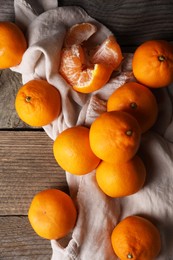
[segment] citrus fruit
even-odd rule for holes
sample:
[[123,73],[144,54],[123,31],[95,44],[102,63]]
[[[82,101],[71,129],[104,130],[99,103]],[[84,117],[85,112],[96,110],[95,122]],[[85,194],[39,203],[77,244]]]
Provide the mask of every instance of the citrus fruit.
[[48,83],[47,81],[39,79],[35,79],[28,82],[20,88],[16,96],[15,105],[15,107],[19,117],[26,123],[31,126],[39,127],[42,126],[46,125],[52,122],[59,114],[61,110],[61,99],[59,91],[53,86]]
[[97,117],[95,121],[91,124],[90,131],[90,142],[91,148],[97,157],[103,160],[111,163],[118,162],[124,162],[130,160],[136,153],[138,149],[140,144],[141,132],[139,125],[136,119],[129,114],[125,112],[121,111],[112,111],[110,112],[106,112]]
[[97,29],[95,25],[90,23],[80,23],[72,26],[68,31],[66,35],[64,43],[64,47],[61,52],[60,64],[59,68],[59,72],[66,81],[72,86],[75,91],[83,93],[90,93],[95,91],[99,89],[105,85],[108,81],[112,73],[120,64],[122,60],[122,56],[121,49],[114,36],[112,35],[105,39],[105,41],[99,46],[94,46],[89,48],[83,44],[84,40],[86,43],[88,39],[95,33]]
[[105,64],[98,64],[87,67],[86,63],[87,63],[84,50],[80,45],[74,45],[70,48],[64,48],[62,51],[61,56],[61,60],[59,72],[63,77],[73,88],[75,90],[78,92],[85,93],[90,93],[100,88],[107,83],[112,73],[112,67]]
[[172,82],[173,82],[173,45],[170,43],[166,41],[162,40],[151,40],[145,42],[138,47],[135,52],[133,58],[132,63],[132,67],[134,75],[139,82],[149,87],[153,88],[157,88],[164,87],[168,85]]
[[96,170],[96,178],[98,185],[105,194],[111,197],[118,197],[127,196],[133,194],[137,192],[141,189],[144,184],[146,175],[146,170],[145,166],[143,162],[139,156],[135,155],[132,159],[126,162],[122,163],[110,163],[103,161],[100,163]]
[[4,22],[0,22],[0,69],[4,69],[16,66],[21,62],[22,58],[23,55],[27,47],[27,45],[25,37],[23,33],[19,27],[15,24],[11,22],[5,21]]
[[107,38],[106,38],[104,42],[99,46],[96,49],[92,54],[91,58],[91,62],[95,64],[102,63],[104,63],[112,66],[115,71],[119,66],[121,63],[123,59],[122,52],[120,46],[113,35],[111,35]]
[[82,175],[86,174],[90,172],[96,168],[100,161],[100,160],[92,151],[90,147],[89,138],[89,129],[85,127],[81,126],[75,126],[65,130],[58,135],[54,143],[53,147],[53,151],[55,158],[58,163],[62,168],[70,173],[77,175]]
[[76,45],[78,45],[89,39],[97,30],[97,27],[92,23],[77,23],[79,24],[75,24],[71,27],[69,29],[66,34],[65,40],[64,42],[64,46],[66,47],[70,47],[75,44]]
[[116,255],[122,260],[132,259],[135,260],[149,260],[156,259],[157,255],[158,255],[161,248],[161,240],[159,231],[155,225],[150,221],[143,217],[137,216],[129,216],[121,221],[114,229],[112,233],[111,238],[112,245]]
[[107,104],[107,111],[121,110],[131,114],[131,115],[135,117],[139,124],[141,128],[142,133],[146,132],[149,129],[153,126],[156,121],[158,113],[158,107],[156,99],[154,95],[149,88],[138,83],[134,82],[128,82],[116,89],[109,98]]
[[67,235],[74,227],[76,222],[77,216],[77,212],[74,204],[70,196],[60,190],[54,189],[48,189],[40,192],[35,195],[30,205],[28,213],[28,217],[31,225],[35,232],[40,236],[46,239],[58,239],[63,237]]

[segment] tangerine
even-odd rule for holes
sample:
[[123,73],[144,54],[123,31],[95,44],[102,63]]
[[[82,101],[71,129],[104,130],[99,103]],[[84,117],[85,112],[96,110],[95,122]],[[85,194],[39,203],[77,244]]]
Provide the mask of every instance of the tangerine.
[[23,55],[27,48],[27,43],[24,35],[21,29],[14,23],[6,21],[2,22],[0,22],[0,69],[4,69],[16,66],[21,62]]
[[132,159],[126,162],[122,163],[110,163],[103,161],[99,164],[96,170],[96,178],[98,185],[105,194],[111,197],[117,197],[128,196],[137,192],[143,187],[145,181],[146,175],[146,170],[145,166],[143,162],[139,156],[135,155]]
[[40,236],[46,239],[58,239],[63,237],[67,235],[74,227],[76,222],[77,216],[77,212],[74,204],[70,196],[64,192],[60,190],[54,189],[48,189],[40,192],[35,195],[30,205],[28,213],[28,217],[31,225],[35,232]]
[[159,253],[161,248],[161,239],[159,231],[155,225],[150,221],[144,217],[136,216],[129,216],[122,220],[114,229],[111,236],[111,240],[114,251],[117,256],[122,260],[132,259],[135,260],[148,260],[155,259]]
[[111,75],[113,70],[112,67],[105,64],[97,64],[87,67],[86,65],[86,61],[84,49],[79,45],[73,45],[72,47],[68,48],[64,48],[61,53],[61,60],[59,72],[63,77],[73,88],[75,90],[78,92],[85,93],[90,93],[97,90],[107,83]]
[[64,44],[64,48],[62,49],[60,63],[59,72],[63,77],[77,92],[86,93],[90,93],[95,91],[99,89],[105,85],[108,81],[114,69],[116,69],[120,64],[122,60],[122,56],[121,49],[119,45],[116,41],[113,35],[110,36],[99,46],[88,49],[87,44],[85,48],[83,42],[88,40],[96,31],[97,29],[95,25],[91,23],[80,23],[72,26],[68,31],[65,38]]
[[57,162],[62,168],[70,173],[77,175],[82,175],[86,174],[90,172],[96,168],[100,161],[100,159],[92,152],[89,141],[89,129],[83,126],[75,126],[65,130],[58,135],[54,143],[53,147],[53,151],[55,158]]
[[95,121],[91,124],[90,131],[90,142],[91,148],[97,157],[107,162],[113,163],[118,162],[124,162],[130,160],[136,153],[138,149],[140,144],[141,132],[139,125],[136,119],[129,114],[125,112],[121,111],[112,111],[110,112],[106,112],[97,117]]
[[20,119],[24,121],[26,123],[31,126],[38,127],[44,126],[50,123],[60,114],[61,108],[61,99],[59,91],[52,85],[50,84],[45,80],[37,79],[35,79],[28,82],[20,88],[16,96],[15,105],[16,110]]
[[69,28],[66,34],[64,42],[64,46],[67,47],[71,47],[73,45],[79,45],[86,41],[97,31],[97,27],[92,23],[87,22],[85,23],[81,23],[75,24]]
[[146,132],[148,130],[153,126],[157,119],[158,113],[158,107],[156,99],[154,95],[149,88],[138,83],[134,82],[128,82],[116,89],[109,98],[107,104],[107,111],[121,110],[131,114],[131,115],[135,117],[139,124],[141,128],[142,133]]
[[133,72],[135,77],[140,83],[152,88],[157,88],[164,87],[172,83],[173,81],[173,45],[170,43],[164,40],[150,40],[145,42],[138,47],[134,53],[133,59],[132,62],[132,66]]

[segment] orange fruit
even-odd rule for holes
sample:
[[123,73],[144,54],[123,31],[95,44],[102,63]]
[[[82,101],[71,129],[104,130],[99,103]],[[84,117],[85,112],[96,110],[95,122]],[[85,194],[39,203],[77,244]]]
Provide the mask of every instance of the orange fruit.
[[15,24],[11,22],[5,21],[7,22],[0,22],[0,69],[4,69],[16,66],[21,62],[23,54],[27,48],[27,45],[25,37],[23,33],[19,27]]
[[68,31],[65,38],[64,44],[64,48],[62,49],[60,63],[59,72],[63,77],[77,92],[86,93],[90,93],[99,89],[105,85],[108,81],[114,69],[116,69],[120,64],[122,60],[122,55],[120,47],[116,41],[113,35],[109,36],[101,45],[96,48],[93,45],[93,49],[86,46],[84,47],[83,42],[88,40],[97,30],[96,26],[90,23],[83,23],[81,24],[77,24],[71,27]]
[[61,62],[59,71],[60,73],[63,77],[73,88],[75,90],[82,93],[89,93],[95,91],[105,85],[109,79],[112,72],[113,71],[111,67],[105,64],[97,64],[91,67],[87,67],[86,64],[84,49],[79,45],[74,45],[70,48],[66,48],[62,50],[61,57]]
[[149,129],[153,126],[156,121],[158,113],[158,107],[156,99],[154,95],[149,88],[138,83],[134,82],[128,82],[130,83],[126,83],[115,90],[109,98],[107,104],[107,111],[121,110],[131,114],[131,115],[135,117],[139,124],[141,128],[142,133],[146,132]]
[[97,117],[95,121],[91,124],[90,131],[90,142],[91,148],[97,157],[103,160],[111,163],[118,162],[124,162],[130,160],[136,153],[140,145],[141,131],[136,119],[129,114],[125,112],[121,111],[112,111],[110,112],[106,112]]
[[104,193],[111,197],[118,197],[127,196],[133,194],[137,192],[141,189],[144,184],[146,175],[146,170],[145,166],[143,162],[139,156],[135,155],[132,159],[126,162],[122,163],[110,163],[103,161],[100,163],[96,170],[96,178],[98,185]]
[[89,39],[97,30],[97,28],[94,24],[90,23],[78,23],[80,24],[75,24],[71,27],[69,29],[66,34],[65,40],[64,42],[64,46],[66,47],[70,47],[75,44],[76,45],[78,45]]
[[92,151],[90,147],[89,138],[89,129],[85,127],[81,126],[75,126],[65,130],[58,135],[54,143],[53,147],[53,151],[55,158],[58,163],[62,168],[70,173],[77,175],[82,175],[86,174],[90,172],[96,168],[100,161],[100,160]]
[[47,81],[39,79],[35,79],[28,82],[20,88],[16,96],[15,105],[16,110],[21,120],[22,120],[29,125],[38,127],[46,125],[50,123],[59,115],[61,108],[61,99],[59,91],[53,86],[48,83]]
[[112,245],[116,255],[122,260],[132,259],[135,260],[151,260],[156,258],[160,251],[161,247],[161,240],[159,231],[155,225],[150,221],[145,218],[138,216],[129,216],[121,221],[114,229],[112,233],[111,238]]
[[63,237],[67,235],[74,227],[76,222],[77,216],[77,212],[74,204],[70,196],[60,190],[54,189],[48,189],[40,192],[35,195],[30,205],[28,213],[28,217],[31,225],[35,232],[40,236],[46,239],[58,239]]
[[139,82],[145,85],[153,88],[157,88],[164,87],[168,85],[173,82],[173,44],[163,40],[151,40],[145,42],[138,47],[135,52],[133,58],[132,63],[132,67],[134,75]]

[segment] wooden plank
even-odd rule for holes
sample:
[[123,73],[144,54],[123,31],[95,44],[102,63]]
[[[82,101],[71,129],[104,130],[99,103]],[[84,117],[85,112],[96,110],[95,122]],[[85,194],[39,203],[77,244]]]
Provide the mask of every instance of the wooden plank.
[[32,128],[30,127],[20,120],[15,110],[15,98],[18,90],[22,84],[21,74],[13,72],[10,69],[0,70],[0,129],[13,128]]
[[118,41],[125,51],[131,46],[136,46],[140,44],[144,41],[151,39],[163,39],[173,41],[173,1],[167,0],[154,0],[150,1],[138,0],[126,0],[120,1],[116,0],[108,0],[110,1],[101,0],[97,1],[89,0],[85,1],[81,0],[58,0],[59,6],[74,6],[74,5],[82,7],[88,14],[102,23],[108,27],[115,35]]
[[14,21],[14,0],[3,0],[3,1],[1,0],[0,5],[0,21]]
[[47,188],[57,188],[68,192],[64,171],[59,167],[54,158],[52,149],[53,141],[49,138],[45,132],[35,131],[0,131],[0,215],[26,215],[32,198],[37,192]]
[[43,239],[36,234],[33,230],[29,222],[27,217],[19,216],[14,216],[2,217],[1,215],[0,220],[0,257],[1,260],[50,260],[52,252],[51,246],[49,240]]

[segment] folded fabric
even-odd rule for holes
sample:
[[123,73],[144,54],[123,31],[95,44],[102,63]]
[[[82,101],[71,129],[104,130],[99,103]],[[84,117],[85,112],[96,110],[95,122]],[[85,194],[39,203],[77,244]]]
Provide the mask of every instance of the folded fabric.
[[[93,259],[96,260],[117,260],[111,245],[110,236],[114,227],[120,220],[129,215],[136,214],[140,214],[154,219],[155,222],[160,230],[162,238],[162,250],[158,258],[160,260],[173,259],[173,237],[171,236],[173,224],[173,200],[171,195],[173,186],[173,164],[172,160],[173,156],[173,144],[169,141],[173,141],[172,105],[171,86],[160,90],[156,94],[159,106],[159,118],[154,128],[149,132],[143,135],[140,149],[141,155],[145,162],[147,169],[147,180],[143,189],[137,193],[133,195],[119,199],[114,199],[110,198],[101,192],[96,183],[95,176],[95,171],[83,176],[75,176],[67,172],[66,173],[67,182],[69,186],[70,193],[78,208],[78,219],[67,246],[63,247],[59,241],[52,240],[51,243],[53,251],[52,260],[74,259],[83,260]],[[58,69],[60,57],[60,53],[65,35],[68,28],[74,24],[84,22],[92,22],[98,27],[98,31],[92,39],[93,44],[102,42],[108,35],[112,34],[110,30],[88,15],[82,8],[76,7],[56,7],[55,1],[50,1],[50,5],[45,1],[36,2],[32,1],[16,0],[15,5],[16,22],[25,30],[28,42],[28,48],[25,53],[20,65],[11,69],[22,74],[23,83],[36,78],[41,78],[45,79],[59,90],[62,98],[62,111],[59,117],[49,125],[43,127],[48,136],[54,140],[60,132],[69,127],[77,125],[83,125],[90,126],[96,117],[105,111],[107,99],[114,90],[126,82],[134,80],[131,67],[132,54],[124,54],[124,60],[119,72],[102,88],[92,94],[83,94],[75,92],[59,74]]]

